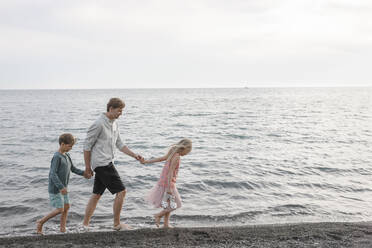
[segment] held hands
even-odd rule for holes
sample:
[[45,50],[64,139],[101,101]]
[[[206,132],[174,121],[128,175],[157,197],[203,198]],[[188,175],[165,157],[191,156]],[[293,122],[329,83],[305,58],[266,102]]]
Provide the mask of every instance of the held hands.
[[67,192],[67,188],[64,188],[60,190],[60,193],[63,195],[65,195],[69,192]]
[[136,154],[134,158],[142,164],[144,164],[145,159],[140,155],[138,153],[137,156]]
[[84,178],[89,179],[93,176],[93,172],[91,169],[90,172],[86,170],[85,169],[83,176]]
[[91,166],[87,167],[86,168],[83,175],[85,177],[83,178],[90,179],[94,174],[94,173],[90,167]]

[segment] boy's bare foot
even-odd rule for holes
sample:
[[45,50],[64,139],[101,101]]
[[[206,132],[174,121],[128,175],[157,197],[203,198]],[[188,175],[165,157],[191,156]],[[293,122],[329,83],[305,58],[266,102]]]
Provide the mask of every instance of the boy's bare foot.
[[132,229],[129,225],[122,223],[118,225],[113,227],[113,229],[117,231],[124,230],[130,230]]
[[160,222],[161,218],[156,214],[154,216],[155,222],[155,224],[158,228],[160,226]]
[[41,220],[38,220],[36,221],[37,227],[36,233],[40,235],[43,235],[42,229],[43,225],[40,221]]

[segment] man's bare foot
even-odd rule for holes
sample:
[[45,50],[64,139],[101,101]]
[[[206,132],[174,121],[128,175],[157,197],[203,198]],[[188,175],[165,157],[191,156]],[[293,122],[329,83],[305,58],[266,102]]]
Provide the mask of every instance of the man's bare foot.
[[132,229],[129,225],[122,223],[118,225],[113,227],[113,229],[118,231],[123,230],[130,230]]
[[40,221],[39,219],[37,222],[36,220],[37,228],[36,233],[40,235],[43,235],[42,229],[43,225]]

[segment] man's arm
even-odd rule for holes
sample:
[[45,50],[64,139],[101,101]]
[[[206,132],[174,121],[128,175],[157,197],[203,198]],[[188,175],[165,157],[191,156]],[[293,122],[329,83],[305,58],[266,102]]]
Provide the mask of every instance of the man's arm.
[[97,122],[95,122],[88,130],[86,138],[84,144],[84,160],[86,169],[85,170],[86,174],[90,176],[94,176],[92,175],[94,174],[91,168],[91,150],[92,148],[95,144],[99,136],[102,131],[103,127]]
[[136,159],[136,160],[140,160],[143,159],[142,156],[141,156],[137,154],[136,154],[130,150],[127,146],[124,145],[121,149],[120,151]]
[[86,166],[85,170],[88,175],[93,176],[94,173],[93,172],[91,168],[91,151],[84,151],[84,156],[85,168]]

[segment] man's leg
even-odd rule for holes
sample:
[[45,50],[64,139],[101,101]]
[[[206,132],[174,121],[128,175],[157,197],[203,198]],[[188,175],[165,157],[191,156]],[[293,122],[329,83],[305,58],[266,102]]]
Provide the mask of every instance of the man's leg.
[[100,194],[95,194],[93,193],[86,207],[84,219],[83,225],[87,227],[89,226],[90,220],[94,212],[98,202],[101,196]]
[[114,220],[114,227],[116,227],[120,225],[120,216],[124,200],[126,194],[126,190],[125,189],[122,191],[117,193],[115,199],[113,206]]

